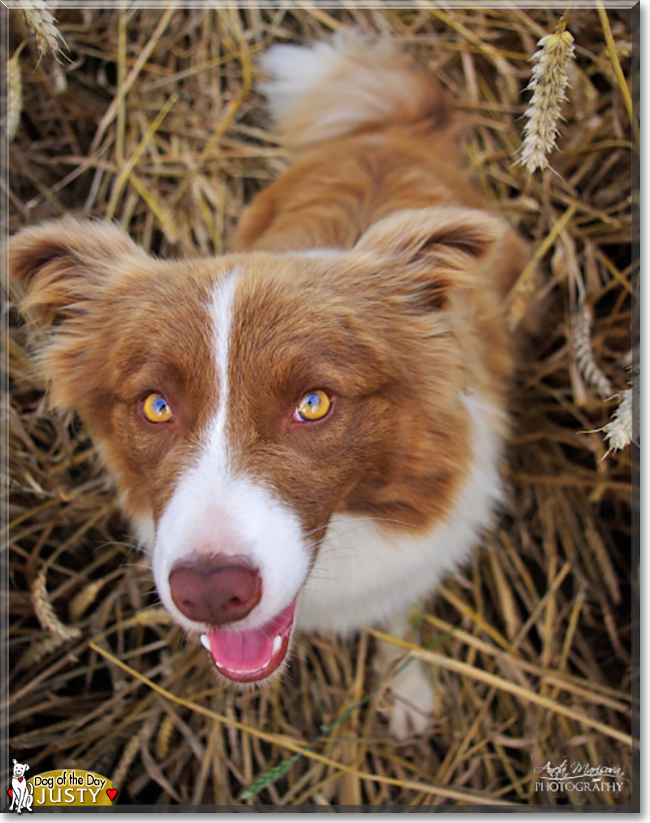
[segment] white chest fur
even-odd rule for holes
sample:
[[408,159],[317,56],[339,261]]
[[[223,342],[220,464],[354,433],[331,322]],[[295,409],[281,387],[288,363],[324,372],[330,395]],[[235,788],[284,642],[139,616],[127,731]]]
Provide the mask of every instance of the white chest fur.
[[299,628],[304,631],[323,630],[347,634],[366,626],[387,621],[408,611],[420,597],[431,594],[443,577],[464,562],[485,528],[490,525],[493,513],[502,496],[499,467],[503,439],[495,433],[495,420],[501,417],[499,412],[475,396],[464,396],[463,400],[471,417],[473,459],[469,475],[445,521],[437,525],[428,533],[415,536],[398,536],[383,529],[381,522],[365,517],[338,515],[332,520],[315,565],[301,595],[298,617]]

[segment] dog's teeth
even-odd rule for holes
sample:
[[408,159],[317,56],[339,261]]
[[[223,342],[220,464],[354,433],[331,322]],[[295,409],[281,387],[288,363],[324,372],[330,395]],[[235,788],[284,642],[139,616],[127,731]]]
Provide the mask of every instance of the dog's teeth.
[[211,651],[210,643],[209,639],[206,634],[202,634],[201,636],[200,634],[200,641],[203,646],[209,651]]
[[272,652],[272,656],[274,655],[278,652],[281,647],[282,643],[282,638],[280,635],[276,636],[273,642]]

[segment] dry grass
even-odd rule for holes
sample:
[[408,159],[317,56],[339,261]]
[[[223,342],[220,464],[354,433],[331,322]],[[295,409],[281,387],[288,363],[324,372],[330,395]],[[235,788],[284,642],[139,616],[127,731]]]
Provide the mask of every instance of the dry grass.
[[[536,792],[532,766],[566,759],[630,768],[633,697],[631,598],[637,583],[631,559],[631,448],[609,453],[601,433],[621,399],[598,396],[576,363],[573,330],[580,310],[591,316],[589,352],[615,393],[628,388],[636,265],[631,256],[631,167],[635,129],[625,77],[630,74],[630,12],[576,9],[566,18],[576,46],[557,150],[549,154],[551,169],[531,175],[516,160],[530,92],[525,92],[538,39],[555,31],[559,11],[454,9],[324,9],[300,2],[281,9],[207,10],[168,5],[165,10],[58,10],[58,25],[68,47],[69,61],[40,54],[19,12],[12,12],[11,55],[21,43],[23,114],[10,154],[11,229],[67,213],[115,218],[146,248],[163,255],[222,253],[245,201],[287,166],[288,156],[271,131],[260,96],[251,87],[256,56],[272,42],[320,37],[345,24],[396,36],[429,67],[476,118],[465,142],[476,186],[535,244],[541,275],[527,269],[509,300],[511,326],[540,295],[547,302],[543,329],[523,361],[512,399],[514,426],[506,468],[511,507],[461,575],[448,581],[420,613],[426,645],[411,652],[433,663],[439,712],[428,737],[397,746],[388,739],[383,714],[391,696],[370,676],[371,633],[350,644],[319,637],[298,644],[289,676],[262,694],[234,696],[215,684],[204,650],[173,627],[156,603],[151,577],[118,515],[112,490],[78,421],[50,414],[26,353],[24,329],[10,311],[9,359],[12,381],[9,410],[11,679],[10,687],[11,753],[38,771],[77,766],[112,777],[122,802],[141,804],[559,804],[629,804],[630,783],[621,794]],[[244,802],[239,794],[272,768],[271,776]]]

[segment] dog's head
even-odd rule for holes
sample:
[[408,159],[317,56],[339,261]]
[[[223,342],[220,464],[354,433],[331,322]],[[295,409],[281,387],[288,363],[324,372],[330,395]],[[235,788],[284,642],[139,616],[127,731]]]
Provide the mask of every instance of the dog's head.
[[26,771],[30,768],[28,764],[22,764],[18,763],[14,758],[13,760],[13,777],[19,778],[23,778]]
[[234,682],[261,682],[279,668],[286,657],[299,597],[333,513],[345,510],[395,522],[396,527],[420,529],[440,518],[466,469],[467,418],[461,402],[467,360],[455,337],[460,302],[472,312],[467,293],[477,286],[472,272],[502,231],[501,224],[478,211],[434,208],[392,215],[371,227],[352,250],[285,254],[249,253],[212,259],[165,262],[151,258],[116,226],[68,219],[21,231],[9,244],[10,272],[25,288],[23,311],[33,321],[36,353],[55,405],[77,409],[118,485],[122,505],[152,557],[153,574],[162,602],[182,627],[201,634],[219,672]]

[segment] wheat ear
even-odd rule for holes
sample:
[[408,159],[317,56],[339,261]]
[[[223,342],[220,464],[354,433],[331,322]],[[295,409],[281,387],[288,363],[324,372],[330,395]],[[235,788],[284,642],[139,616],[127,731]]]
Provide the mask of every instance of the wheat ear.
[[165,715],[162,720],[156,737],[155,746],[155,753],[157,761],[160,763],[165,760],[169,752],[172,734],[175,728],[173,718],[169,715]]
[[19,660],[17,664],[17,669],[28,669],[43,658],[51,653],[67,642],[68,638],[59,635],[51,634],[30,646]]
[[168,625],[172,623],[171,617],[168,611],[161,607],[153,607],[138,611],[135,616],[136,622],[140,625],[147,626],[164,625]]
[[621,400],[610,422],[604,426],[603,430],[607,439],[610,451],[622,449],[631,442],[633,433],[632,402],[632,389],[630,388],[616,395],[621,398]]
[[32,586],[32,601],[36,615],[42,627],[57,635],[67,640],[80,637],[82,631],[77,627],[71,627],[64,624],[57,616],[48,595],[46,584],[46,570],[44,567],[39,573]]
[[63,53],[63,49],[67,47],[65,40],[55,24],[56,22],[43,0],[21,0],[20,7],[28,27],[36,39],[39,53],[42,58],[49,50],[57,57]]
[[19,127],[22,110],[22,80],[20,64],[18,59],[20,49],[18,49],[14,56],[7,61],[7,116],[6,127],[7,137],[9,141],[13,140]]
[[88,583],[73,599],[70,604],[69,611],[70,620],[74,623],[78,622],[88,608],[96,599],[97,595],[104,584],[104,580],[99,580]]
[[575,360],[581,375],[587,384],[597,391],[601,398],[606,399],[612,395],[612,389],[610,381],[596,362],[591,344],[590,330],[591,324],[591,313],[587,305],[581,302],[573,323],[573,343]]
[[538,42],[539,49],[530,60],[536,62],[531,73],[531,80],[527,88],[533,92],[529,107],[525,113],[528,121],[524,127],[524,139],[517,162],[525,166],[531,173],[538,169],[544,170],[549,165],[547,155],[556,145],[556,138],[559,132],[558,124],[562,102],[566,99],[566,90],[569,84],[567,72],[568,63],[574,54],[573,37],[565,28],[565,21],[561,20],[554,33],[543,37]]
[[114,787],[119,788],[123,782],[128,773],[129,769],[139,750],[141,745],[141,732],[137,731],[130,739],[123,751],[123,753],[112,777],[112,783]]

